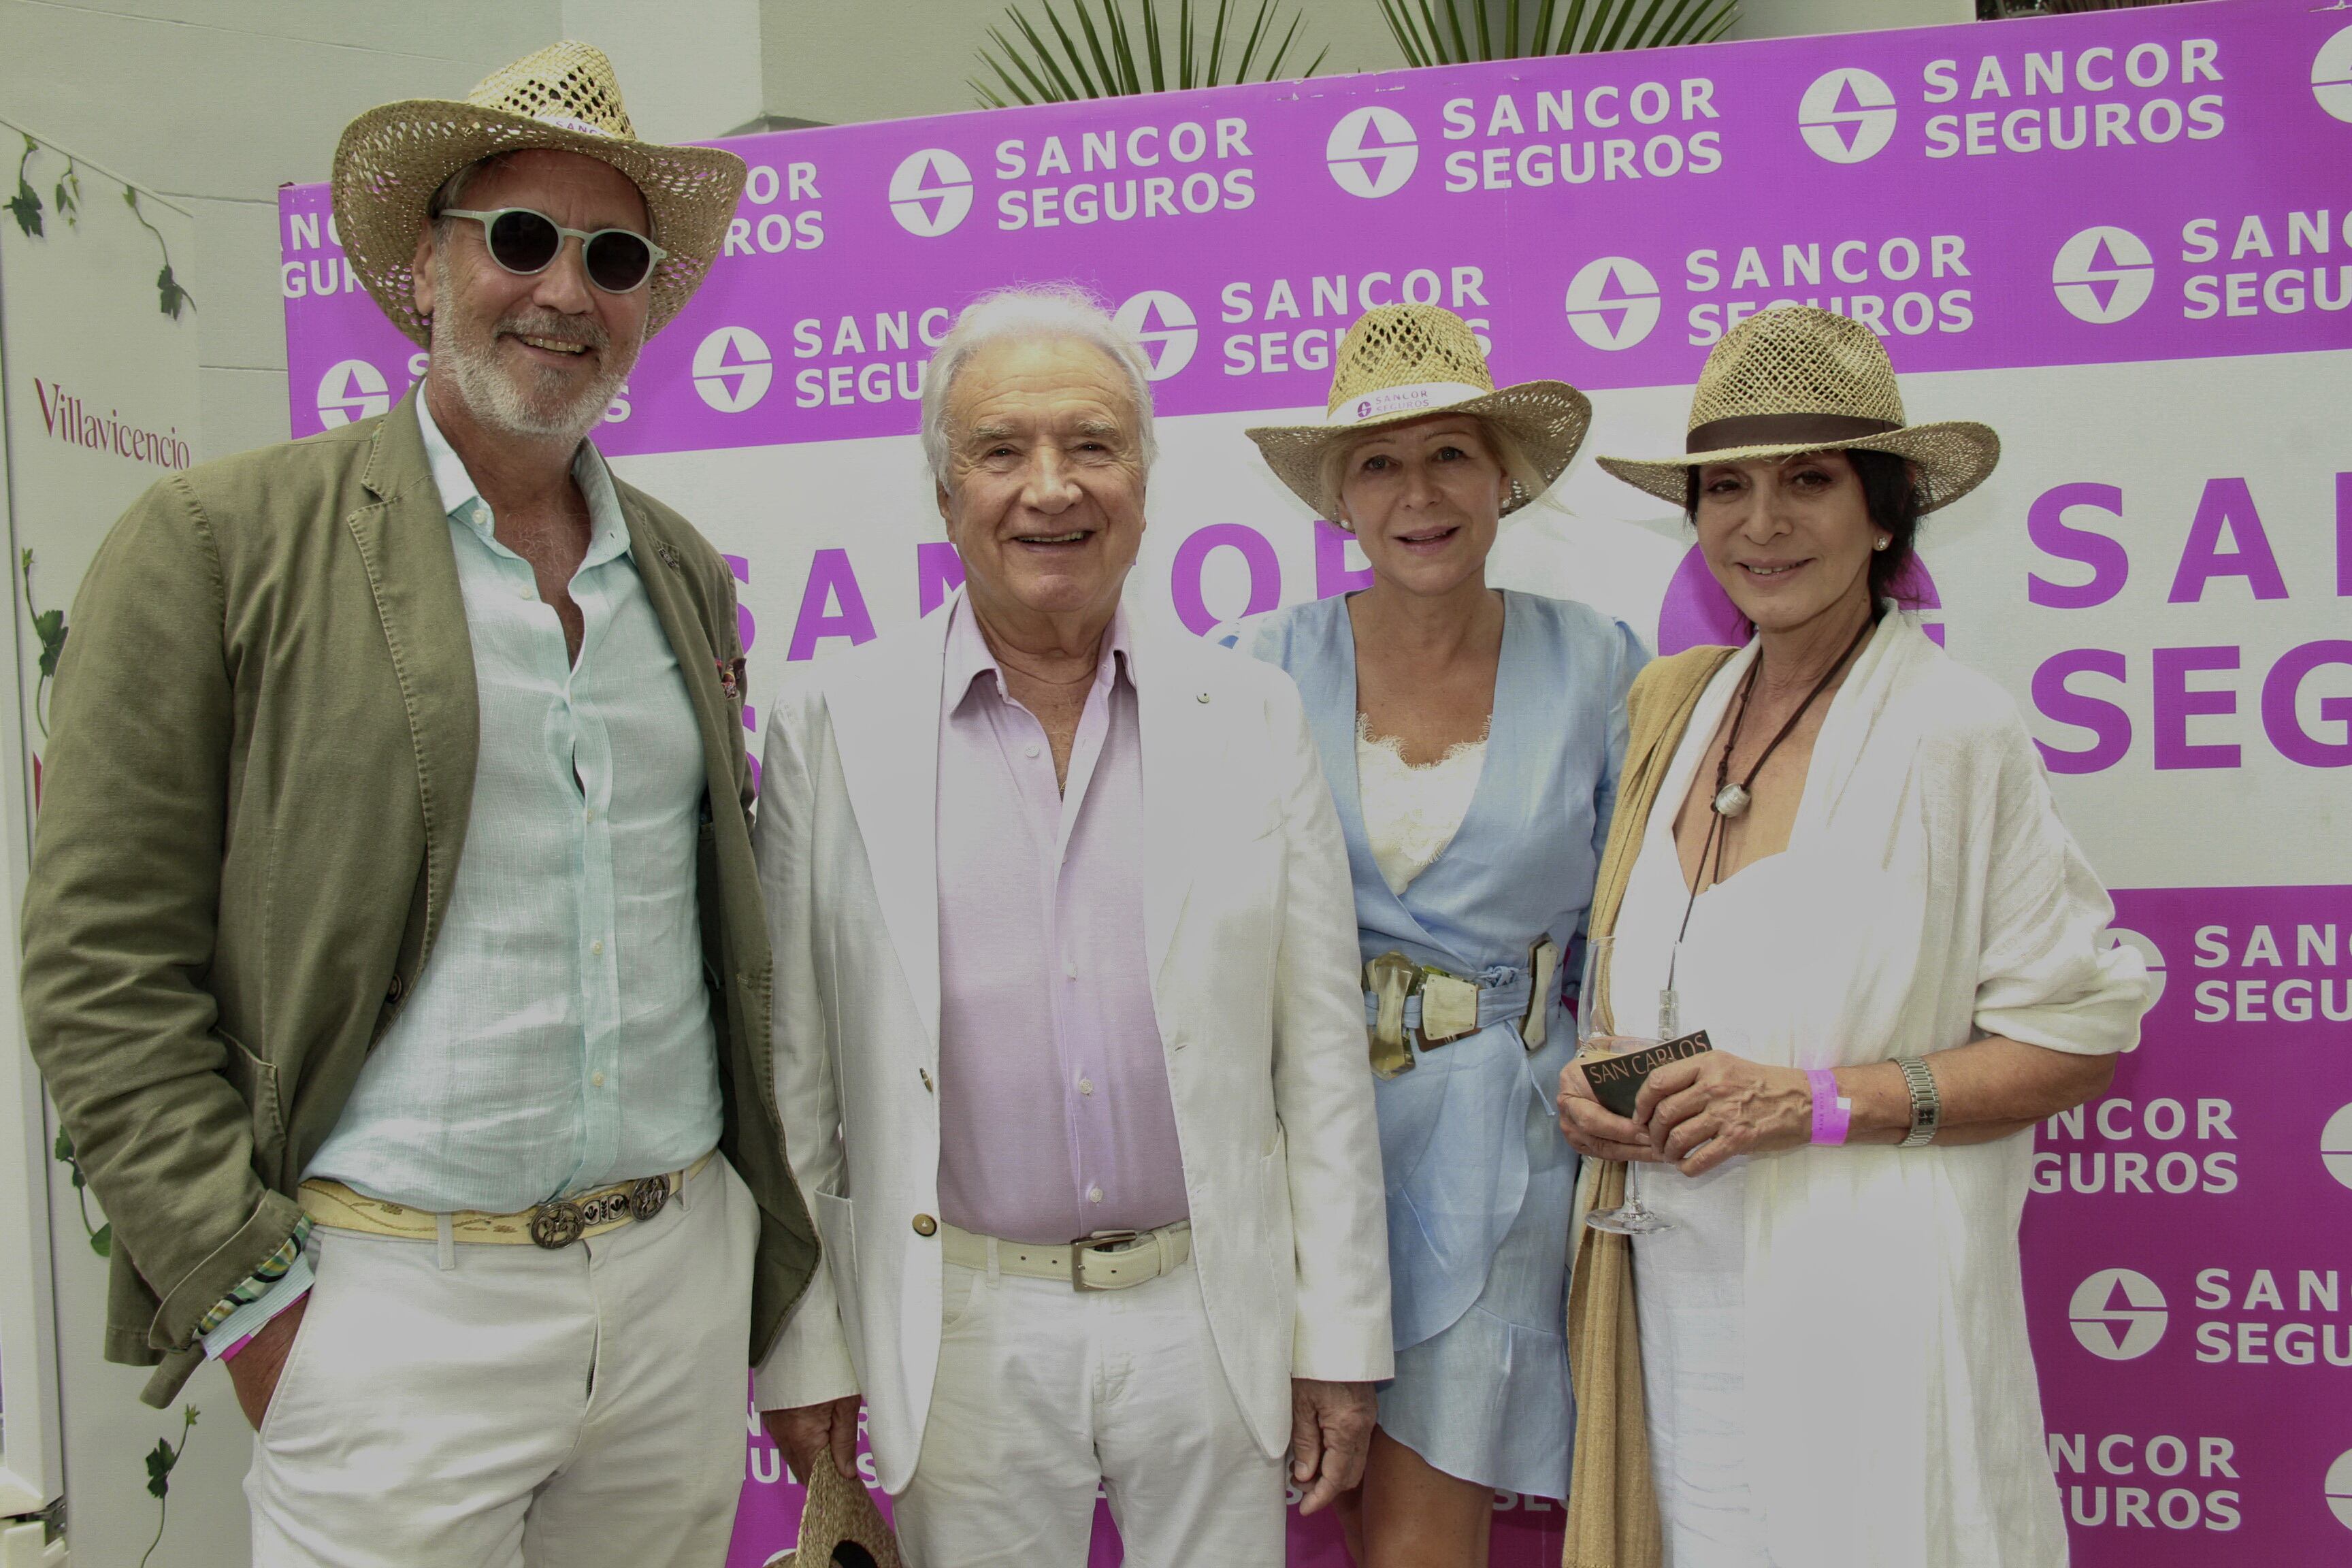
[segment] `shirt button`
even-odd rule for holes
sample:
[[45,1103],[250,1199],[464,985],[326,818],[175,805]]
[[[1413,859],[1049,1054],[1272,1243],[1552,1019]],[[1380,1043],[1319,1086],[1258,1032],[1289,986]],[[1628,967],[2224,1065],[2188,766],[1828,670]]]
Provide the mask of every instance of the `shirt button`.
[[592,942],[592,954],[601,955],[604,948],[604,944],[601,938]]
[[595,812],[592,806],[584,810],[584,820],[592,824],[595,817]]
[[1094,1092],[1094,1085],[1089,1078],[1082,1078],[1078,1080],[1077,1087],[1082,1096],[1091,1096]]
[[605,1075],[601,1071],[593,1073],[591,1080],[593,1087],[603,1088],[605,1082]]
[[912,1227],[917,1234],[927,1237],[935,1234],[939,1225],[934,1217],[927,1214],[919,1214],[912,1219]]
[[531,600],[534,596],[534,590],[530,587],[519,587],[516,591],[518,598],[526,601]]
[[1024,756],[1034,759],[1040,755],[1040,747],[1034,743],[1024,746]]
[[1078,976],[1078,969],[1074,960],[1065,960],[1064,972],[1066,978],[1074,980]]
[[1099,1204],[1102,1200],[1103,1194],[1102,1191],[1098,1185],[1089,1186],[1087,1194],[1087,1201],[1091,1204]]

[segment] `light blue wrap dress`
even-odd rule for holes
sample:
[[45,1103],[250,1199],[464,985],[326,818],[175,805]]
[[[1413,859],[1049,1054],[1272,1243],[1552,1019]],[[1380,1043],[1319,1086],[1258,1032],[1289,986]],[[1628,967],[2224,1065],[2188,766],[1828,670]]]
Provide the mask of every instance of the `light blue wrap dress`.
[[[1270,611],[1213,636],[1286,669],[1300,688],[1349,845],[1363,960],[1393,951],[1486,985],[1476,1034],[1415,1053],[1415,1069],[1374,1083],[1386,1188],[1397,1376],[1380,1392],[1381,1426],[1442,1472],[1493,1488],[1556,1499],[1567,1495],[1574,1416],[1563,1328],[1571,1208],[1579,1160],[1557,1130],[1555,1104],[1560,1070],[1574,1053],[1574,1026],[1562,1004],[1581,975],[1581,938],[1627,742],[1624,694],[1647,655],[1628,627],[1582,605],[1507,591],[1503,642],[1484,765],[1465,816],[1444,851],[1400,894],[1391,892],[1368,839],[1358,784],[1356,647],[1344,596]],[[1519,1029],[1532,985],[1529,950],[1546,935],[1560,948],[1562,985],[1548,1000],[1548,1037],[1530,1054]]]

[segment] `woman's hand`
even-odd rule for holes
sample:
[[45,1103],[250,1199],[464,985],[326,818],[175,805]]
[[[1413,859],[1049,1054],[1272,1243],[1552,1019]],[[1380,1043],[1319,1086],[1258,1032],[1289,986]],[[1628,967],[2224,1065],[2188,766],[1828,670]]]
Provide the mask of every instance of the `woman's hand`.
[[1660,1156],[1636,1124],[1610,1111],[1596,1099],[1580,1067],[1572,1062],[1562,1070],[1558,1103],[1559,1124],[1566,1140],[1581,1155],[1610,1160],[1655,1162]]
[[1717,1049],[1665,1064],[1648,1075],[1637,1100],[1633,1126],[1657,1151],[1651,1156],[1675,1163],[1685,1175],[1699,1175],[1736,1155],[1777,1152],[1811,1142],[1812,1099],[1809,1079],[1801,1069],[1769,1067]]

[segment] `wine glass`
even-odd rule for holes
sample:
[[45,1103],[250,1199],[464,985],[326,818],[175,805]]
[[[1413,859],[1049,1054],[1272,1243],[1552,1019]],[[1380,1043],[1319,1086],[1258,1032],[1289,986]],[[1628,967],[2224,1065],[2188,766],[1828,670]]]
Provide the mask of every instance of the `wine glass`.
[[[1607,993],[1615,938],[1612,935],[1589,939],[1585,968],[1577,1013],[1578,1063],[1641,1049],[1660,1043],[1651,1038],[1616,1034],[1613,1029],[1613,1016]],[[1674,1228],[1673,1224],[1642,1204],[1638,1190],[1638,1162],[1626,1162],[1625,1201],[1621,1207],[1588,1212],[1584,1224],[1597,1229],[1626,1236],[1651,1234]]]

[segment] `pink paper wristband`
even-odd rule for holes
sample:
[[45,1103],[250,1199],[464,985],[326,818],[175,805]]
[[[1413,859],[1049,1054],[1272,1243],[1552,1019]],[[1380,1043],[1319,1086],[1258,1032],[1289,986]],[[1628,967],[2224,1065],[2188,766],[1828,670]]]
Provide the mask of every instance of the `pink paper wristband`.
[[1841,1098],[1833,1072],[1829,1069],[1807,1069],[1807,1076],[1811,1088],[1812,1108],[1811,1142],[1814,1144],[1843,1145],[1847,1140],[1851,1117],[1851,1101]]

